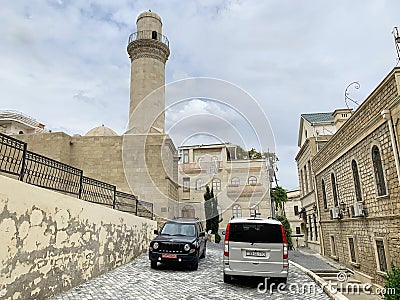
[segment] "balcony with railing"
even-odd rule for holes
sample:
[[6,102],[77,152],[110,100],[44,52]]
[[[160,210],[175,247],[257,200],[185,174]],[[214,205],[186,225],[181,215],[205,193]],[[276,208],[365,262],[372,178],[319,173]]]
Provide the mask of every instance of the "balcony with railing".
[[220,161],[212,161],[210,162],[201,162],[185,163],[181,163],[180,166],[180,172],[186,174],[196,174],[200,173],[217,174],[222,168],[222,162]]
[[156,40],[164,44],[168,47],[169,47],[169,41],[167,37],[156,31],[148,30],[144,30],[140,31],[133,33],[129,36],[128,43],[129,44],[134,41],[139,40]]
[[250,185],[241,186],[228,184],[227,187],[227,193],[228,197],[242,197],[261,196],[264,192],[265,194],[265,189],[263,185],[260,184]]

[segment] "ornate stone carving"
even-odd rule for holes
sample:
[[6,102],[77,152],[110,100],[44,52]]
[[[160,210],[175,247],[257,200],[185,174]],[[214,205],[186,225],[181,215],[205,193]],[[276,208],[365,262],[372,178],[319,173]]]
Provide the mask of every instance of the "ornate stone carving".
[[128,53],[131,60],[132,61],[139,58],[153,58],[161,61],[164,63],[166,62],[170,54],[170,50],[169,50],[168,46],[161,42],[156,40],[145,39],[141,40],[135,40],[130,43],[127,48]]

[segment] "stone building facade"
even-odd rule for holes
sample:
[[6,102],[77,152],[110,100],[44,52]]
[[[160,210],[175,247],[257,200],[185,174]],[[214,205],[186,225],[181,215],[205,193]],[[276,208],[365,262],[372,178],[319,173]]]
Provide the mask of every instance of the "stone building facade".
[[179,147],[180,158],[178,178],[180,187],[179,192],[179,216],[197,217],[205,221],[204,202],[205,185],[212,187],[214,193],[217,197],[219,206],[219,214],[223,220],[219,225],[220,229],[225,228],[229,220],[233,217],[249,217],[256,212],[265,218],[271,216],[270,193],[270,182],[269,173],[267,169],[266,159],[237,159],[236,152],[236,145],[228,144],[216,144],[185,146]]
[[352,111],[340,109],[332,113],[312,113],[302,114],[300,118],[300,122],[298,138],[298,145],[300,148],[295,158],[297,164],[300,193],[301,208],[299,215],[302,220],[301,227],[301,233],[304,234],[304,242],[306,246],[317,252],[321,252],[320,243],[321,232],[319,224],[319,216],[316,201],[316,195],[314,177],[314,172],[312,166],[312,159],[316,154],[327,142],[341,124],[350,117]]
[[400,69],[395,67],[329,140],[325,146],[317,152],[312,161],[317,193],[317,200],[322,233],[322,246],[323,254],[329,256],[354,271],[356,276],[368,281],[382,285],[385,281],[385,273],[390,267],[391,262],[398,266],[400,265],[400,213],[399,156],[398,152],[400,133]]
[[305,238],[304,229],[302,230],[304,223],[302,219],[300,218],[299,214],[302,207],[302,203],[300,199],[300,190],[295,190],[287,191],[287,200],[284,205],[285,215],[289,222],[290,226],[292,230],[292,238],[293,244],[296,249],[301,247],[305,247]]

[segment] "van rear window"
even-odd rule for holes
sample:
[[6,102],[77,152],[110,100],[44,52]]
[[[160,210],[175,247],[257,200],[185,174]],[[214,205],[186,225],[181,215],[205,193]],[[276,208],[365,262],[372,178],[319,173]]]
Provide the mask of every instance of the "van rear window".
[[230,225],[229,240],[235,242],[263,243],[283,243],[281,227],[280,225],[272,224],[245,223],[231,223]]

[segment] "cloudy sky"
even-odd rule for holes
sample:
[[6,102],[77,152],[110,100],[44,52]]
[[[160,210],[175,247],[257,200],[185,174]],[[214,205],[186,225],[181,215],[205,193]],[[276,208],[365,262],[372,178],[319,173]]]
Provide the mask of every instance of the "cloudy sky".
[[[111,1],[40,0],[36,1],[2,1],[0,12],[0,108],[21,111],[46,124],[48,130],[84,134],[93,127],[104,124],[123,134],[128,119],[130,62],[126,52],[127,39],[130,33],[135,31],[136,16],[141,12],[150,9],[162,16],[164,33],[170,40],[171,55],[167,63],[166,83],[189,77],[212,77],[232,82],[255,98],[265,112],[275,136],[277,154],[280,159],[278,175],[282,186],[290,189],[298,186],[296,169],[294,158],[297,152],[297,138],[300,114],[307,112],[325,112],[344,107],[344,90],[350,82],[357,80],[361,85],[360,90],[351,90],[350,95],[361,102],[397,63],[392,33],[393,26],[400,26],[400,0],[310,1],[277,1],[215,0],[189,1],[176,0],[152,1],[117,0]],[[214,104],[195,100],[192,104],[205,111],[216,111]]]

